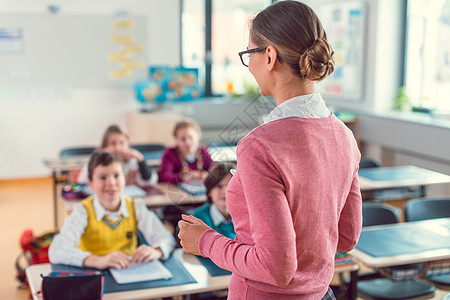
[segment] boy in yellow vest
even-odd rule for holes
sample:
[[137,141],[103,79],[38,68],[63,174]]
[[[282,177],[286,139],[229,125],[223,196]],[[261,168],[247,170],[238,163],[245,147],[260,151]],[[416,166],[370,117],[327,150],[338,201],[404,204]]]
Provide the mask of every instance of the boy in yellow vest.
[[[50,263],[71,265],[81,267],[91,267],[100,269],[113,268],[121,269],[129,267],[130,263],[143,263],[160,258],[167,259],[174,247],[175,241],[171,233],[167,231],[162,223],[154,213],[148,210],[144,202],[140,199],[133,200],[122,195],[125,185],[125,177],[122,163],[116,155],[108,152],[97,151],[92,154],[88,166],[89,185],[96,195],[87,198],[80,203],[75,205],[73,210],[64,223],[59,234],[55,236],[49,250]],[[137,245],[137,233],[139,229],[142,233],[149,245]]]

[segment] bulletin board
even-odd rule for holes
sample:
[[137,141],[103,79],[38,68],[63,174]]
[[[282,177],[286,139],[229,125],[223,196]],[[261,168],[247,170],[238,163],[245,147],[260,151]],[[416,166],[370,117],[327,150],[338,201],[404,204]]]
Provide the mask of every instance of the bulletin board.
[[20,13],[0,13],[0,84],[6,86],[34,86],[38,85],[53,86],[87,87],[110,86],[131,86],[138,80],[146,78],[146,21],[144,16],[134,16],[127,19],[119,19],[106,15],[95,15]]
[[327,34],[328,40],[334,50],[335,68],[334,72],[328,77],[321,82],[317,84],[317,90],[323,94],[325,98],[357,102],[362,100],[364,96],[364,84],[366,76],[365,72],[366,52],[367,16],[367,3],[364,1],[340,1],[338,2],[327,2],[318,6],[316,12]]

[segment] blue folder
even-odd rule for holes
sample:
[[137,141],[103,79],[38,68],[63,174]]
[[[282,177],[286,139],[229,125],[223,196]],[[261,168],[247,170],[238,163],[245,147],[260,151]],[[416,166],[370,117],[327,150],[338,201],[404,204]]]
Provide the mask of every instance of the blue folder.
[[450,238],[437,234],[423,227],[413,226],[404,226],[398,227],[363,231],[356,248],[368,254],[373,257],[381,257],[405,254],[411,254],[431,250],[435,250],[445,248],[450,248]]
[[400,167],[380,168],[374,168],[360,169],[358,173],[360,177],[364,177],[373,181],[392,181],[407,180],[427,178],[431,175],[435,175],[435,173],[431,171],[417,168],[412,166],[398,166]]
[[[181,263],[178,258],[173,255],[168,259],[162,262],[167,269],[172,273],[173,277],[170,279],[164,280],[166,279],[148,281],[125,284],[117,284],[112,276],[109,271],[104,271],[104,292],[106,293],[119,292],[131,290],[135,290],[153,288],[188,284],[197,282]],[[82,268],[64,265],[52,265],[52,271],[75,270],[81,270]]]
[[211,276],[218,276],[231,275],[231,272],[227,270],[221,268],[216,265],[211,259],[200,256],[196,256],[199,260],[208,271]]

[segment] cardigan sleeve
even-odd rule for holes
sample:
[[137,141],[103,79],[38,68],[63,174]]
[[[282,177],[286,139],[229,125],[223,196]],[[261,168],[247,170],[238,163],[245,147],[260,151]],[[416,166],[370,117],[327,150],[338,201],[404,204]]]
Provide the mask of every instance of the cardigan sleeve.
[[337,247],[337,251],[349,251],[353,249],[356,245],[358,241],[362,228],[362,202],[358,178],[358,170],[356,170],[352,181],[351,187],[341,214],[338,225],[339,229],[339,239]]
[[173,148],[167,148],[164,152],[162,157],[161,162],[158,173],[159,182],[165,182],[173,184],[177,184],[182,182],[182,174],[179,159],[176,153]]
[[296,237],[287,199],[285,193],[285,187],[279,174],[267,155],[261,144],[256,139],[247,139],[243,144],[242,140],[238,150],[238,171],[234,176],[233,180],[240,180],[242,185],[245,199],[241,199],[247,203],[250,223],[250,227],[253,244],[247,244],[224,237],[212,230],[205,231],[202,235],[199,242],[199,249],[201,254],[210,258],[218,265],[248,279],[259,281],[280,286],[285,286],[291,281],[297,269]]

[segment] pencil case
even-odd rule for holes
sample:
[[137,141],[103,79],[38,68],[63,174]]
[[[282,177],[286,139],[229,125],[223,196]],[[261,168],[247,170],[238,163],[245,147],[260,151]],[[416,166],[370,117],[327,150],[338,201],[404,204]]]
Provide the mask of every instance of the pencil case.
[[98,300],[103,299],[104,287],[104,274],[100,271],[93,271],[84,270],[80,271],[62,271],[52,272],[47,276],[42,276],[42,294],[44,300],[58,300],[62,299],[69,300]]

